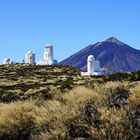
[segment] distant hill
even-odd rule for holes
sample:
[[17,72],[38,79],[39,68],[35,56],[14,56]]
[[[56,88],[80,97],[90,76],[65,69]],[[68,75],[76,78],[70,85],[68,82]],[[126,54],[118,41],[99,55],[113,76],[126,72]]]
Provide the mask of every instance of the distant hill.
[[124,43],[120,41],[114,37],[110,37],[110,38],[102,42],[97,42],[96,44],[90,45],[81,50],[67,58],[61,62],[59,63],[65,65],[69,65],[77,68],[82,70],[86,70],[87,63],[87,59],[88,55],[94,55],[96,59],[97,59],[101,62],[101,66],[106,72],[107,73],[122,72],[126,72],[140,70],[140,50],[137,50]]

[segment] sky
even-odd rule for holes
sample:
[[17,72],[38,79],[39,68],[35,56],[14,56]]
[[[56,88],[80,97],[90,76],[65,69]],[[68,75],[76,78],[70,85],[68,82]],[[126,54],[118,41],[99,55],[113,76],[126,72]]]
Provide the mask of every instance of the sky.
[[0,64],[6,56],[12,60],[17,61],[22,61],[25,57],[25,53],[30,50],[36,53],[36,61],[43,59],[44,45],[49,43],[54,46],[54,56],[59,62],[88,45],[105,40],[110,37],[114,36],[123,42],[137,49],[140,49],[140,0],[0,0]]

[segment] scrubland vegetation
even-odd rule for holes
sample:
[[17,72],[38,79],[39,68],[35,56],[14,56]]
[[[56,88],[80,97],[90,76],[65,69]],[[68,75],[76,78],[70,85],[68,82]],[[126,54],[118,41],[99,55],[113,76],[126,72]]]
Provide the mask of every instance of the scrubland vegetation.
[[140,138],[140,76],[139,72],[125,74],[121,73],[100,77],[80,77],[80,71],[70,67],[64,66],[49,66],[9,65],[2,65],[0,68],[1,73],[0,74],[0,140],[139,140]]

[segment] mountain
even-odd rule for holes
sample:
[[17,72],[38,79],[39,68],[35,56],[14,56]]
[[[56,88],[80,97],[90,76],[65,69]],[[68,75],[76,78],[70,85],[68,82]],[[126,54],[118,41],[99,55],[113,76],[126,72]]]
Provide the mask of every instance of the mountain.
[[124,43],[120,41],[114,37],[110,37],[110,38],[106,40],[101,42],[97,42],[96,44],[90,45],[79,51],[71,56],[67,58],[61,62],[59,63],[65,65],[69,65],[85,71],[86,69],[87,63],[87,59],[88,55],[94,55],[96,59],[100,61],[102,69],[103,69],[107,72],[106,73],[122,72],[126,72],[140,70],[140,50],[137,50]]

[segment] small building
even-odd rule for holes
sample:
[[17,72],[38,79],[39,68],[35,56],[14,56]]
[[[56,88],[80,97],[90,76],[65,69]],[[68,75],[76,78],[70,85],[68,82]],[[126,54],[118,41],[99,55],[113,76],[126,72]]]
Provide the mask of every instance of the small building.
[[57,64],[57,60],[54,60],[53,55],[53,46],[50,44],[49,44],[45,45],[45,46],[43,58],[43,60],[39,61],[38,64],[41,65],[50,65]]
[[3,60],[3,64],[11,64],[11,62],[10,58],[6,58]]
[[25,63],[30,64],[35,64],[35,53],[31,52],[33,51],[28,51],[26,54],[26,56]]
[[102,75],[102,72],[99,70],[101,69],[100,65],[100,61],[95,59],[96,58],[92,55],[89,55],[87,59],[87,72],[81,72],[81,75],[84,76],[98,75]]

